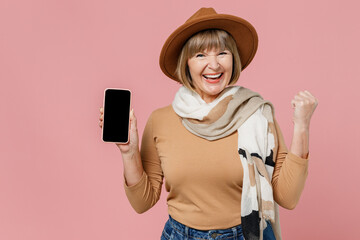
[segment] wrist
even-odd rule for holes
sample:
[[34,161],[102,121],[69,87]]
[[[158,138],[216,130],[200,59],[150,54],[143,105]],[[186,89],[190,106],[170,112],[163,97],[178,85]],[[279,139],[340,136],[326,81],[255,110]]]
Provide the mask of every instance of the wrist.
[[294,129],[295,131],[304,132],[308,132],[309,130],[310,125],[307,123],[294,123]]
[[123,151],[121,151],[122,156],[123,160],[130,160],[128,161],[135,159],[137,154],[141,154],[139,152],[139,150],[129,150],[125,152]]

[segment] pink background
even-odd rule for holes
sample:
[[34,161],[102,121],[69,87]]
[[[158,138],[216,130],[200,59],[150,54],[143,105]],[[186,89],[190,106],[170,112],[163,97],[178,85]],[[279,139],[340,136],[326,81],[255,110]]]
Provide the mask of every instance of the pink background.
[[113,143],[102,143],[98,124],[99,110],[103,103],[104,88],[130,88],[133,93],[133,104],[141,134],[149,115],[154,109],[170,104],[179,85],[165,77],[158,66],[158,58],[162,45],[169,34],[202,6],[213,6],[218,12],[238,15],[250,21],[258,31],[259,37],[258,53],[252,63],[243,73],[238,83],[260,93],[275,105],[277,118],[289,147],[292,135],[292,111],[290,101],[298,91],[308,89],[320,102],[313,116],[311,125],[309,174],[306,186],[297,209],[290,211],[281,209],[283,239],[355,239],[358,231],[359,202],[360,190],[357,177],[359,170],[359,130],[360,114],[358,105],[360,68],[359,63],[360,22],[358,1],[324,0],[280,1],[251,1],[229,0],[215,1],[173,0],[135,1],[95,0],[0,0],[0,109],[1,113],[0,136],[0,240],[32,240],[159,239],[167,217],[166,194],[164,190],[161,199],[152,209],[141,215],[136,214],[128,202],[123,189],[123,168],[120,152]]

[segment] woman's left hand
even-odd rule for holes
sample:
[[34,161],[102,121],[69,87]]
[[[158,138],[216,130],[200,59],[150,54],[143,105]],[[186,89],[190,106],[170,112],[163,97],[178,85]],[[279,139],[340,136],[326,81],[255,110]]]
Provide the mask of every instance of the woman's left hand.
[[297,95],[296,94],[291,102],[291,103],[294,110],[293,119],[293,123],[297,126],[305,127],[308,128],[310,124],[310,122],[312,115],[316,108],[318,104],[317,100],[311,93],[306,90],[304,91],[300,91]]

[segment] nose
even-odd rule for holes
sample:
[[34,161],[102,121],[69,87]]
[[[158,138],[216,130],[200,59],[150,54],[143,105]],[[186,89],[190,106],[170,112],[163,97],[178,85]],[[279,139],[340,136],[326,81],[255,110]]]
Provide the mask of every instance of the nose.
[[208,67],[214,70],[218,69],[220,65],[218,59],[216,55],[215,56],[213,55],[209,56],[208,57]]

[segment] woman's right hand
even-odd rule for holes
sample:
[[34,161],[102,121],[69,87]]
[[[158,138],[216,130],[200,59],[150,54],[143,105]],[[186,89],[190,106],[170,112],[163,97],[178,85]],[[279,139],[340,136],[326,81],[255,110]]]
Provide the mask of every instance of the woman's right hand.
[[[138,151],[139,151],[139,140],[137,126],[137,122],[133,109],[131,109],[130,114],[130,118],[129,135],[129,139],[128,143],[122,144],[116,143],[116,144],[120,150],[123,155],[132,156]],[[100,114],[99,121],[100,119],[99,125],[101,129],[103,125],[103,108],[100,108]]]

